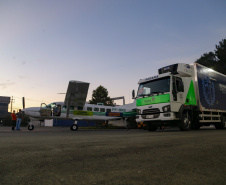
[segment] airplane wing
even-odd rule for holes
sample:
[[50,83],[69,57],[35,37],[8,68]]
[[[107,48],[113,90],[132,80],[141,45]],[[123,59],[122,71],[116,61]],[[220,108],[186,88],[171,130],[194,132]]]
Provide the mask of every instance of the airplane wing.
[[65,97],[64,106],[67,106],[72,107],[70,106],[77,107],[83,107],[85,104],[87,96],[89,85],[90,84],[86,82],[76,81],[69,81],[69,83],[66,95]]

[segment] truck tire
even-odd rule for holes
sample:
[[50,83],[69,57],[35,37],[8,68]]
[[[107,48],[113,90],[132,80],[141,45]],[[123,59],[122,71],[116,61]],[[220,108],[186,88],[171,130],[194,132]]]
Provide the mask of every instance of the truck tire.
[[187,131],[191,130],[191,118],[189,114],[187,113],[189,112],[186,112],[182,114],[181,121],[179,123],[179,127],[181,131]]
[[226,127],[226,117],[223,116],[221,119],[221,122],[220,123],[216,123],[215,126],[216,129],[225,129]]

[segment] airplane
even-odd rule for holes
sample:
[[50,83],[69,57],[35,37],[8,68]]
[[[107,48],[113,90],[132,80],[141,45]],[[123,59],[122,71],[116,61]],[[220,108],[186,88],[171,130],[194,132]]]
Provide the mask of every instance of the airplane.
[[107,122],[113,120],[118,120],[123,119],[126,127],[128,117],[136,115],[135,104],[134,103],[118,106],[105,106],[101,103],[97,104],[97,105],[86,103],[87,93],[88,93],[89,83],[80,81],[69,81],[68,87],[64,102],[54,102],[47,105],[42,102],[40,107],[33,107],[25,108],[24,106],[23,112],[30,117],[31,121],[28,125],[28,130],[33,130],[34,128],[32,121],[43,121],[47,119],[62,119],[73,120],[73,124],[70,127],[71,130],[74,131],[78,130],[78,124],[77,124],[79,120],[83,120],[90,121],[90,120],[97,121],[103,121]]

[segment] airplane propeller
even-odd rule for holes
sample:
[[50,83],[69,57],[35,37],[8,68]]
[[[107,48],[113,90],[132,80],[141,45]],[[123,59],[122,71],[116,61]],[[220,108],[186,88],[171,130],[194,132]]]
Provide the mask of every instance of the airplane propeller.
[[26,98],[22,97],[22,101],[23,109],[25,109],[25,99]]

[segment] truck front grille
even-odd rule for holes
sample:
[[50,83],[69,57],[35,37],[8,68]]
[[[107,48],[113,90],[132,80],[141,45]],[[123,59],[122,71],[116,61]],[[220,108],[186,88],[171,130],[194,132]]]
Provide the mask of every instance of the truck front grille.
[[157,108],[153,108],[155,109],[147,109],[143,110],[142,115],[147,115],[156,114],[160,114],[160,110]]

